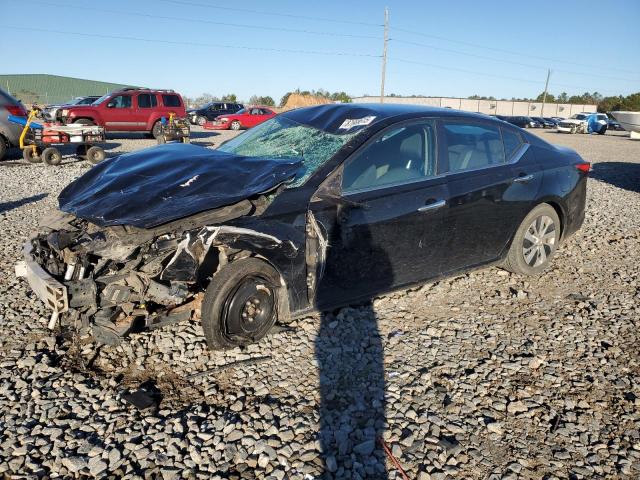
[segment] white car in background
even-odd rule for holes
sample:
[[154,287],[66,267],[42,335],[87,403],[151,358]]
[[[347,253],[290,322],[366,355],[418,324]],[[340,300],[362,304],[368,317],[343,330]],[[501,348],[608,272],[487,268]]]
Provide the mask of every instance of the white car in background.
[[594,132],[600,134],[605,134],[608,124],[608,116],[603,114],[583,112],[581,113],[575,114],[568,119],[560,121],[557,126],[557,131],[567,133],[587,133]]

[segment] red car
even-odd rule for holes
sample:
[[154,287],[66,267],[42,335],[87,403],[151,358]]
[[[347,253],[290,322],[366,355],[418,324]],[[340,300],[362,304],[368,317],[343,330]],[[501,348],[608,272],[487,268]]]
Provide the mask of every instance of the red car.
[[172,90],[154,90],[139,88],[126,88],[103,96],[90,105],[83,105],[62,107],[58,110],[58,114],[65,123],[77,123],[89,125],[98,125],[104,127],[106,132],[135,131],[147,132],[156,138],[160,133],[161,117],[168,118],[171,113],[180,118],[184,118],[186,114],[184,103],[181,96]]
[[213,121],[207,122],[202,126],[206,129],[223,130],[231,129],[232,130],[239,130],[243,128],[250,128],[274,117],[277,114],[268,108],[260,106],[251,106],[240,110],[234,114],[217,116]]

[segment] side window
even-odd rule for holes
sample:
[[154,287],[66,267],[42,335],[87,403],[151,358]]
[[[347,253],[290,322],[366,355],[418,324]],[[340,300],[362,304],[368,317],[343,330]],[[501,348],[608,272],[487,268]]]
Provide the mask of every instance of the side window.
[[506,129],[502,129],[502,133],[504,146],[505,154],[507,160],[511,159],[523,143],[521,135],[516,132]]
[[167,107],[180,107],[181,103],[179,98],[177,95],[163,94],[162,97],[164,106]]
[[142,94],[138,95],[138,107],[141,108],[152,108],[157,106],[157,100],[155,94]]
[[131,108],[132,104],[132,99],[130,95],[118,95],[120,96],[113,97],[109,102],[109,104],[113,104],[113,108]]
[[449,172],[469,170],[505,163],[505,157],[504,148],[499,128],[494,126],[481,124],[458,122],[444,122],[443,129],[447,144]]
[[435,126],[433,121],[419,121],[421,122],[401,126],[384,131],[371,143],[346,162],[343,172],[342,188],[344,192],[366,189],[374,189],[382,186],[403,183],[421,179],[434,175],[436,164],[435,160],[436,144]]

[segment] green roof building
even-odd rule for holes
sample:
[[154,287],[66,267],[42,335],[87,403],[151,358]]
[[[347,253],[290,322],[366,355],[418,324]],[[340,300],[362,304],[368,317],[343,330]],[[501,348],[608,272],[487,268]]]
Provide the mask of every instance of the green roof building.
[[126,87],[131,87],[132,85],[119,84],[45,74],[16,74],[14,75],[0,75],[0,88],[8,92],[26,105],[33,103],[50,104],[64,103],[76,97],[94,95],[101,96],[112,91]]

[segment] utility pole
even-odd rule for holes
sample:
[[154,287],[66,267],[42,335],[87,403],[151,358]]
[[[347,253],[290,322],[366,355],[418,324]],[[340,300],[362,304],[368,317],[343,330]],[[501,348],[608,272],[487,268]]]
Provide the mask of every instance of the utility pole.
[[384,103],[384,93],[386,72],[387,54],[388,32],[388,17],[389,19],[388,7],[385,7],[384,24],[384,41],[383,48],[382,65],[381,84],[380,103]]
[[548,89],[549,80],[551,71],[548,68],[548,72],[546,80],[544,92],[541,112],[541,116],[544,117],[544,108],[545,106]]

